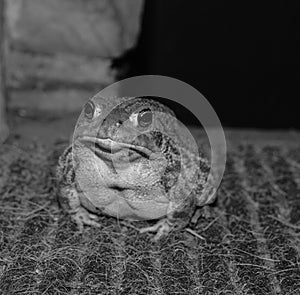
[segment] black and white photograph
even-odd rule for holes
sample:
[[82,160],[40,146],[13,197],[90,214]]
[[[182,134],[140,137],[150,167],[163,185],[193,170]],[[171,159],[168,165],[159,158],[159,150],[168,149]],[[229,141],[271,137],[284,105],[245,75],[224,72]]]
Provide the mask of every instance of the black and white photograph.
[[160,295],[183,294],[204,295],[300,295],[300,102],[300,2],[278,0],[273,1],[123,0],[0,0],[0,295],[24,294],[45,295],[155,294]]

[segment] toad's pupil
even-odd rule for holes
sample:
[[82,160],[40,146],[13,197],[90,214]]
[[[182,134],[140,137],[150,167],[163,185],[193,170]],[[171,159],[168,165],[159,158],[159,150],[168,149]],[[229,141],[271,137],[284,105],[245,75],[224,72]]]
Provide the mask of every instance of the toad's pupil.
[[152,113],[149,109],[149,111],[144,111],[139,113],[138,118],[138,122],[140,126],[144,127],[150,125],[152,122]]
[[93,103],[92,102],[88,102],[85,106],[84,113],[85,111],[85,116],[90,119],[93,117],[95,107]]

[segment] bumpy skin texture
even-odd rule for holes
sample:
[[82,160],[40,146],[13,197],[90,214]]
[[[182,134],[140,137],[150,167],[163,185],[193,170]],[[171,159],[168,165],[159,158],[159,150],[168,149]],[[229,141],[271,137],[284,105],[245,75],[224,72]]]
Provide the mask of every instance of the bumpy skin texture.
[[174,114],[170,109],[158,102],[147,98],[115,98],[105,99],[96,95],[87,104],[78,121],[73,140],[73,144],[66,149],[60,158],[57,169],[57,177],[59,189],[59,200],[63,209],[71,214],[81,230],[84,224],[99,226],[97,219],[98,214],[107,214],[120,218],[125,218],[137,220],[150,219],[160,219],[154,226],[141,229],[141,232],[154,231],[156,240],[169,233],[170,230],[183,228],[189,223],[197,207],[206,205],[213,202],[215,198],[215,192],[212,187],[204,193],[204,188],[209,172],[209,165],[207,161],[198,151],[191,148],[193,144],[182,127],[178,124]]

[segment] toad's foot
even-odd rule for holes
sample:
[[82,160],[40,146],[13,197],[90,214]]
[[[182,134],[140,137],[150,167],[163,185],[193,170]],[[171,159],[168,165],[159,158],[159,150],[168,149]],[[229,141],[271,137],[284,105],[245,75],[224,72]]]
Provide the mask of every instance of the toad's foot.
[[140,229],[140,233],[151,232],[156,232],[156,234],[153,239],[156,242],[164,236],[167,236],[171,230],[172,228],[167,218],[165,218],[158,221],[155,225],[148,227],[147,227]]
[[81,207],[76,210],[77,211],[72,212],[72,217],[74,221],[75,221],[80,232],[84,231],[83,230],[84,225],[94,226],[97,227],[101,227],[101,223],[100,225],[96,220],[98,219],[98,216],[94,214],[91,213],[84,208],[82,207]]
[[195,225],[196,224],[197,224],[200,217],[203,217],[205,219],[210,219],[214,216],[213,209],[212,210],[211,206],[204,206],[202,207],[198,207],[191,219],[191,224]]

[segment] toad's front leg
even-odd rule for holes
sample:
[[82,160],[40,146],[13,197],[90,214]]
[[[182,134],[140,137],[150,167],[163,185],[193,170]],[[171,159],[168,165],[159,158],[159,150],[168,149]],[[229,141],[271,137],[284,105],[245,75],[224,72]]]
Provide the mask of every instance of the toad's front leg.
[[79,192],[77,191],[75,186],[68,186],[60,189],[59,196],[59,202],[63,210],[68,213],[75,222],[80,232],[84,231],[83,230],[84,225],[99,227],[102,226],[96,221],[99,217],[95,214],[92,214],[92,213],[82,206],[80,199]]

